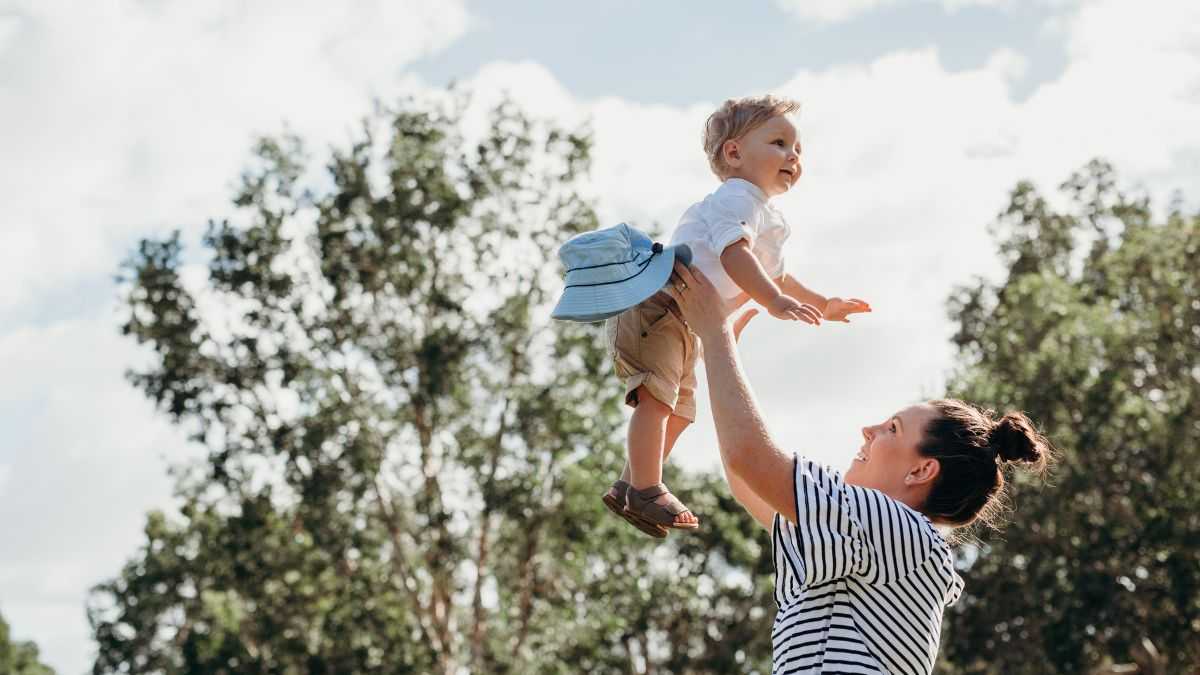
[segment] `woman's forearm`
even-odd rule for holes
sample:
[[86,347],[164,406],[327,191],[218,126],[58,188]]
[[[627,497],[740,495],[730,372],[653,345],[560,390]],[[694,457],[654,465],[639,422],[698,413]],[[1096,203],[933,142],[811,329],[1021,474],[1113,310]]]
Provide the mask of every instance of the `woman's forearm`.
[[728,465],[723,464],[726,479],[732,495],[761,526],[768,530],[772,528],[775,510],[753,491],[741,476],[730,469]]
[[713,416],[723,460],[739,475],[743,473],[743,465],[761,451],[775,448],[761,417],[740,363],[732,334],[729,330],[723,330],[718,334],[704,342],[705,367]]
[[[761,526],[768,530],[772,528],[775,510],[760,497],[754,491],[730,464],[728,459],[736,453],[731,451],[724,442],[719,440],[720,451],[724,473],[732,495]],[[726,438],[734,434],[725,433]],[[722,432],[718,431],[719,439]]]
[[[795,519],[794,478],[792,474],[793,458],[778,448],[772,439],[761,416],[737,355],[732,334],[727,327],[704,338],[705,368],[714,420],[722,460],[728,475],[737,477],[758,499],[751,511],[762,522],[758,512],[780,512]],[[751,510],[751,501],[738,499]]]

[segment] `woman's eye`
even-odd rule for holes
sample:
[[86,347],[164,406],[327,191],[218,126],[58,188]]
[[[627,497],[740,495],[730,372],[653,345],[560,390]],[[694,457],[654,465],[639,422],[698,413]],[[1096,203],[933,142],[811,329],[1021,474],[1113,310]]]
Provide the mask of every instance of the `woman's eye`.
[[779,147],[783,147],[785,143],[781,140],[777,140],[773,142],[773,144],[778,146]]

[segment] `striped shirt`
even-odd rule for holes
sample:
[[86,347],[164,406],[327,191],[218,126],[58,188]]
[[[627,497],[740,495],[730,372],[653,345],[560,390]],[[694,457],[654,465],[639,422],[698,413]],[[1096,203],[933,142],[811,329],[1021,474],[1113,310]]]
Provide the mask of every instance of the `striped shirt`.
[[775,599],[779,607],[772,633],[774,675],[797,673],[887,673],[926,675],[933,671],[937,655],[943,610],[959,598],[964,582],[955,571],[950,547],[925,516],[876,490],[845,484],[839,473],[797,457],[794,470],[797,524],[775,514],[772,549],[776,576]]

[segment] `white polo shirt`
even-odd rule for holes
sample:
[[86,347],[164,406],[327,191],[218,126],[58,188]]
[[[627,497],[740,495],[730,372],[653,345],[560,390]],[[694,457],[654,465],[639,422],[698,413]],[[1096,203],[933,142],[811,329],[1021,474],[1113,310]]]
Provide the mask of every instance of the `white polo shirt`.
[[767,195],[753,183],[739,178],[731,178],[726,180],[712,193],[686,210],[675,230],[671,240],[671,245],[687,243],[693,252],[692,266],[699,268],[725,298],[733,298],[743,292],[725,271],[720,261],[720,257],[725,248],[742,239],[748,240],[752,252],[771,278],[779,278],[785,271],[782,249],[790,233],[790,229],[779,210],[769,203]]

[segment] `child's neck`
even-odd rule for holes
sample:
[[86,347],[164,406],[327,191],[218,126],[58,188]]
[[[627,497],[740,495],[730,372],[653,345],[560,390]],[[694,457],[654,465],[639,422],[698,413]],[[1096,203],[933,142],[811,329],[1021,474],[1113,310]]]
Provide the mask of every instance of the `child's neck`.
[[764,200],[768,201],[773,198],[773,196],[752,180],[743,176],[735,175],[731,175],[726,178],[724,182],[736,179],[744,182],[754,187],[757,192]]

